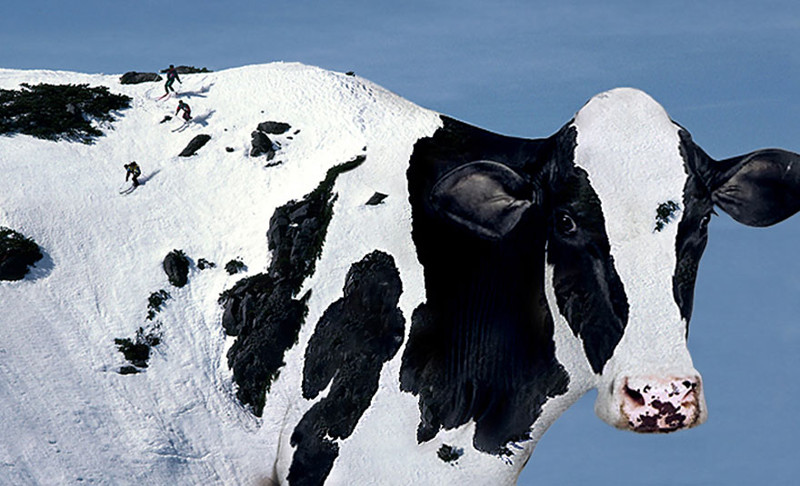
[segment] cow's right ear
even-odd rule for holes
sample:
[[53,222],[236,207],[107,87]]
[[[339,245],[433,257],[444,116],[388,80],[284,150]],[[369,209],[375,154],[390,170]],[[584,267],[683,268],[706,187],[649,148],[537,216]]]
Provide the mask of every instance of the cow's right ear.
[[712,201],[740,223],[752,226],[768,226],[781,221],[800,211],[800,155],[780,149],[764,149],[742,156],[720,161],[719,166],[728,170],[719,170],[711,184]]
[[436,182],[431,191],[431,204],[446,217],[466,227],[481,236],[493,239],[501,239],[516,226],[523,214],[533,203],[533,192],[530,185],[518,174],[507,166],[493,161],[483,160],[466,164],[449,172]]

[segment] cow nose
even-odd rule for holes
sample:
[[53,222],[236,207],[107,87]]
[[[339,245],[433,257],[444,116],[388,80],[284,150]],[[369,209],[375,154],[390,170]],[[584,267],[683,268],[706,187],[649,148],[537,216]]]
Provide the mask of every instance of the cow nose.
[[701,414],[701,380],[699,376],[684,377],[656,378],[627,377],[622,380],[622,387],[618,392],[622,394],[621,405],[621,411],[624,419],[631,430],[644,433],[659,432],[669,432],[690,427],[697,424]]

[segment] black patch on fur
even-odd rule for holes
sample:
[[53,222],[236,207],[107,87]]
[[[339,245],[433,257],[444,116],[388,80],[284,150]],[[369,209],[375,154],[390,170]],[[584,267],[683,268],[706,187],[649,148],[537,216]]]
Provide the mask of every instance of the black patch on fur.
[[[629,307],[623,285],[615,269],[605,228],[605,223],[599,198],[593,189],[584,170],[573,165],[558,178],[552,181],[550,197],[553,221],[549,226],[547,261],[554,267],[553,283],[558,309],[568,322],[574,334],[582,338],[584,351],[594,372],[600,373],[622,337],[628,318]],[[568,234],[561,231],[557,219],[566,217],[574,222],[574,231]],[[568,139],[563,139],[562,144],[570,143]]]
[[548,177],[543,165],[554,157],[557,147],[550,140],[528,140],[501,136],[443,117],[444,126],[431,137],[418,141],[412,155],[408,174],[412,219],[412,234],[425,275],[427,302],[415,309],[408,343],[402,359],[401,389],[418,396],[421,420],[417,434],[418,442],[431,440],[441,428],[452,429],[474,420],[477,428],[472,442],[478,450],[500,455],[509,455],[508,443],[528,439],[531,426],[539,416],[546,400],[566,392],[569,377],[555,358],[552,321],[544,296],[544,249],[548,216],[541,204],[534,204],[510,233],[498,240],[483,238],[438,213],[429,200],[432,186],[451,170],[476,160],[491,160],[505,165],[517,172],[529,186],[527,194],[538,195],[543,177]]
[[654,231],[659,232],[663,230],[672,220],[675,212],[680,209],[680,205],[674,201],[669,200],[660,204],[659,205],[656,211],[656,222]]
[[[694,167],[709,165],[710,158],[694,144],[688,132],[682,129],[679,132],[681,140],[680,148],[685,164],[686,171],[689,176],[684,187],[683,202],[684,211],[678,227],[676,242],[676,266],[673,278],[673,290],[674,298],[680,310],[682,318],[687,322],[687,332],[693,309],[694,290],[699,263],[708,241],[708,225],[714,210],[710,192],[695,173]],[[704,157],[706,160],[697,160]]]
[[362,415],[369,405],[378,388],[380,374],[383,364],[394,356],[402,343],[404,332],[404,317],[397,306],[402,289],[399,273],[391,256],[376,250],[352,266],[347,274],[342,297],[327,308],[320,319],[305,351],[302,389],[304,398],[311,400],[330,385],[329,393],[307,411],[291,435],[291,444],[296,447],[287,481],[293,486],[322,484],[327,477],[338,454],[338,446],[333,439],[344,439],[350,436]]
[[331,168],[317,188],[299,201],[291,201],[276,209],[271,219],[267,237],[272,256],[268,272],[243,279],[220,296],[219,302],[224,308],[222,324],[227,334],[238,337],[228,352],[228,363],[233,372],[233,379],[238,384],[237,396],[242,403],[252,405],[254,415],[261,416],[268,390],[284,364],[283,355],[296,341],[307,312],[308,291],[297,299],[303,281],[314,273],[316,261],[321,254],[336,197],[333,193],[333,186],[338,175],[358,166],[365,160],[363,156]]

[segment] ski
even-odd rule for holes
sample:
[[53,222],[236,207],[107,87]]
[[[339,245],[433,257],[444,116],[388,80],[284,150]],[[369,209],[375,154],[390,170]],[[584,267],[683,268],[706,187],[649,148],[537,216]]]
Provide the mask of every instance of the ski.
[[130,194],[131,193],[135,190],[136,186],[135,186],[131,183],[126,182],[126,183],[122,185],[119,189],[119,194],[124,195]]
[[187,128],[191,122],[191,120],[187,120],[180,126],[172,130],[172,132],[181,132]]

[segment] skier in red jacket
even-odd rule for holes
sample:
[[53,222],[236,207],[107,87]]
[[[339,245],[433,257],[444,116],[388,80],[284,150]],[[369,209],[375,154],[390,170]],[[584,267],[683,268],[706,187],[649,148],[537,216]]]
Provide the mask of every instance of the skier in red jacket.
[[178,106],[176,112],[176,116],[180,111],[184,111],[182,116],[184,120],[188,122],[192,117],[191,116],[191,110],[188,104],[181,100],[179,100]]

